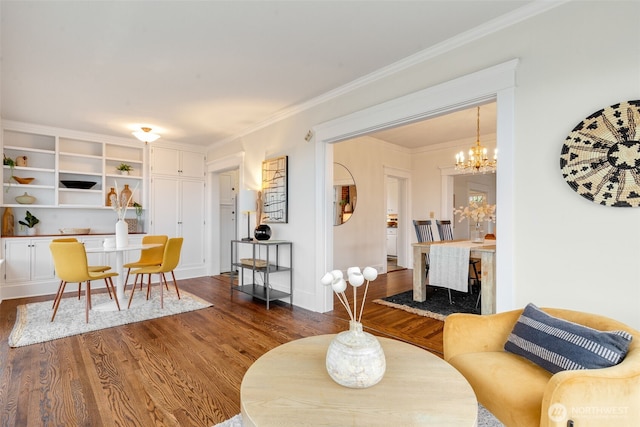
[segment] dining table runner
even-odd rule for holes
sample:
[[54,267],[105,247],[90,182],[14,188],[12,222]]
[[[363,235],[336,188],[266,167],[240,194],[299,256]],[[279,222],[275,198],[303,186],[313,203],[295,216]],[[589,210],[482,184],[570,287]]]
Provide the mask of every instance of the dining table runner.
[[433,286],[443,287],[463,292],[468,292],[469,268],[470,251],[473,248],[486,245],[486,243],[473,243],[470,241],[457,241],[439,244],[433,244],[430,246],[429,261],[429,284]]

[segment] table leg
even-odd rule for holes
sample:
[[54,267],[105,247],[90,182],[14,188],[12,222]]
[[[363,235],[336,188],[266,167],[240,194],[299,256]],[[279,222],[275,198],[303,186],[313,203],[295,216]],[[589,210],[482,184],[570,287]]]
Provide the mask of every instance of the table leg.
[[496,287],[495,270],[496,266],[495,259],[495,252],[482,252],[481,257],[481,314],[494,314],[496,309]]
[[[127,310],[127,305],[124,296],[124,275],[123,277],[124,251],[115,251],[116,264],[115,269],[118,274],[114,279],[116,286],[116,293],[121,310]],[[117,311],[118,309],[114,299],[110,301],[93,307],[93,310],[100,311]]]
[[119,274],[116,278],[116,292],[119,302],[123,301],[124,297],[124,267],[123,269],[124,261],[124,251],[116,251],[116,272]]
[[425,257],[422,250],[423,248],[419,246],[413,246],[413,262],[414,266],[413,271],[413,300],[416,301],[422,302],[426,300],[426,264]]

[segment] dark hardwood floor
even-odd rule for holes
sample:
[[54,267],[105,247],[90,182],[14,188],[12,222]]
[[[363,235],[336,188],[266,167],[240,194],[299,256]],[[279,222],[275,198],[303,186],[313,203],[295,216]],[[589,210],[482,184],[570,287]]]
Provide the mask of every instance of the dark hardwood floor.
[[[339,303],[331,313],[319,314],[278,302],[268,312],[262,302],[236,292],[230,298],[228,278],[217,276],[178,281],[180,288],[213,302],[214,306],[206,309],[127,325],[19,348],[9,348],[7,340],[15,321],[17,305],[29,302],[52,300],[53,296],[3,301],[0,305],[0,426],[211,426],[240,412],[240,386],[244,373],[253,362],[267,351],[285,342],[312,335],[340,332],[348,328],[348,315]],[[442,322],[372,303],[373,299],[411,289],[412,270],[402,270],[379,277],[370,287],[362,322],[369,332],[409,342],[440,355],[442,351]]]

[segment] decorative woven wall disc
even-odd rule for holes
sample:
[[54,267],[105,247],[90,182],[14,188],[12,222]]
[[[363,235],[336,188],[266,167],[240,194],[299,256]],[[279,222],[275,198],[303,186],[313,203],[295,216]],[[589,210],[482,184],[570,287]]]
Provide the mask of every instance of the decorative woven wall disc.
[[571,188],[585,198],[601,205],[620,207],[640,207],[640,100],[619,103],[595,112],[578,124],[567,137],[563,146],[560,158],[560,166],[564,178]]

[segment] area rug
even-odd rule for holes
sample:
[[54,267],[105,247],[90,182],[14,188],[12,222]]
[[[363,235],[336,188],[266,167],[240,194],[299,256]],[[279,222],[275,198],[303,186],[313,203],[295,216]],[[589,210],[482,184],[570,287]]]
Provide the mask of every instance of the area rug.
[[427,286],[427,299],[423,302],[417,302],[413,300],[413,292],[412,290],[381,299],[374,300],[374,302],[380,304],[395,308],[401,309],[411,313],[440,320],[444,320],[449,314],[461,312],[465,313],[480,314],[480,303],[478,303],[478,308],[476,308],[476,303],[478,296],[476,293],[465,293],[452,290],[451,293],[453,304],[450,304],[447,289]]
[[[503,424],[495,418],[495,416],[484,407],[478,403],[478,420],[477,427],[503,427]],[[242,418],[241,414],[238,414],[233,417],[221,423],[215,425],[214,427],[243,427]]]
[[[18,306],[16,322],[8,340],[10,347],[19,347],[112,327],[202,309],[214,305],[185,291],[180,292],[181,299],[178,299],[174,289],[164,290],[164,308],[160,308],[160,291],[156,285],[152,290],[150,298],[146,301],[146,292],[135,292],[132,304],[132,308],[127,311],[128,298],[120,302],[122,311],[103,311],[91,310],[89,314],[89,323],[85,323],[85,300],[84,293],[80,300],[76,297],[66,297],[61,300],[55,319],[51,323],[52,309],[52,301],[33,303]],[[109,301],[109,296],[105,293],[91,295],[93,307]]]

